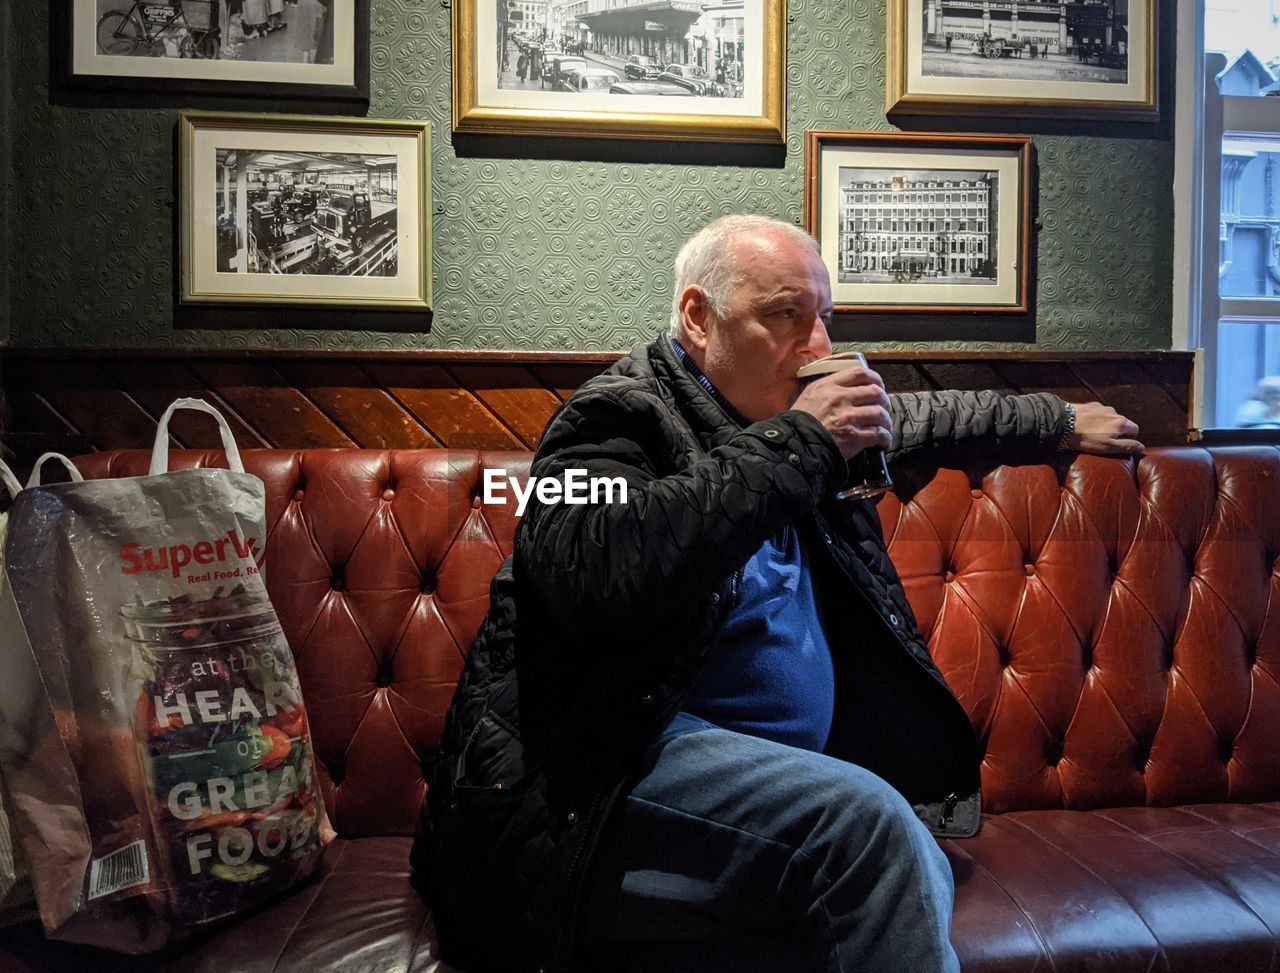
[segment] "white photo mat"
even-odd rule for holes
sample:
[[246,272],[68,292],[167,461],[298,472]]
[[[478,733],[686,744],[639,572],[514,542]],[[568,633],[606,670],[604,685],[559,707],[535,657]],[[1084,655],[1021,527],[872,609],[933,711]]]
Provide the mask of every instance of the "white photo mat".
[[502,89],[497,86],[498,68],[496,42],[498,28],[496,0],[478,0],[476,10],[476,73],[478,104],[487,108],[512,108],[538,110],[558,114],[677,114],[758,117],[764,113],[765,42],[764,33],[764,4],[769,0],[745,0],[743,50],[745,64],[743,74],[744,96],[740,98],[621,95]]
[[978,96],[1013,102],[1033,100],[1085,100],[1095,102],[1141,102],[1149,97],[1148,81],[1150,72],[1147,59],[1152,49],[1148,31],[1151,0],[1129,0],[1127,56],[1127,80],[1123,82],[1095,82],[981,78],[925,74],[922,67],[924,47],[924,0],[906,0],[906,90],[913,95]]
[[[380,302],[422,300],[420,267],[423,256],[423,194],[430,190],[420,182],[423,161],[419,153],[428,151],[422,140],[405,134],[275,131],[253,128],[206,127],[196,124],[192,134],[189,183],[183,186],[183,205],[189,207],[190,232],[183,244],[192,248],[183,265],[189,275],[189,299],[220,298],[283,300],[294,299]],[[223,272],[217,271],[216,155],[222,149],[395,156],[397,163],[397,275],[393,277]]]
[[[818,239],[831,279],[834,304],[932,305],[945,306],[1016,306],[1019,298],[1019,264],[1022,181],[1018,156],[1002,150],[972,150],[961,152],[944,149],[925,148],[906,150],[894,146],[822,147],[819,165]],[[997,172],[997,213],[994,254],[996,277],[994,284],[848,283],[839,283],[839,243],[840,169],[848,167],[882,169],[891,172],[906,170],[980,170]]]
[[[265,61],[106,55],[98,52],[96,30],[99,17],[97,0],[73,0],[72,45],[72,75],[153,78],[169,78],[251,82],[349,86],[355,84],[355,0],[334,0],[332,8],[334,28],[334,63],[330,65]],[[128,13],[134,0],[118,0],[118,10]]]

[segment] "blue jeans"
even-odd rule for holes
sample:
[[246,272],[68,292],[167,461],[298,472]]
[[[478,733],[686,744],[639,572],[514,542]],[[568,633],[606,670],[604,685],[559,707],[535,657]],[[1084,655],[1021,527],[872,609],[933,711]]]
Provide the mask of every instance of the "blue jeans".
[[954,893],[951,868],[935,841],[899,793],[873,773],[834,758],[723,729],[680,712],[647,752],[643,776],[606,825],[588,881],[581,937],[589,961],[602,970],[677,973],[804,973],[958,973],[960,967],[948,937]]

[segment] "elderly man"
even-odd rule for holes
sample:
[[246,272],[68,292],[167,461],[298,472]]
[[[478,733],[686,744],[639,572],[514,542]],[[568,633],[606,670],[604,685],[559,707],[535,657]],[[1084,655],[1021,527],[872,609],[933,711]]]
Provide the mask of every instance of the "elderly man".
[[626,503],[532,504],[518,528],[514,553],[495,577],[488,617],[469,657],[447,720],[413,854],[415,880],[435,912],[445,960],[467,971],[808,971],[934,973],[959,969],[948,937],[953,895],[950,868],[932,835],[966,836],[978,830],[980,806],[977,742],[969,719],[929,657],[886,549],[873,504],[835,499],[851,456],[876,445],[898,455],[934,444],[1004,444],[1122,454],[1141,450],[1134,425],[1100,404],[1070,406],[1054,395],[944,392],[888,395],[874,371],[852,367],[800,387],[797,368],[830,353],[831,289],[814,241],[793,226],[758,216],[721,218],[692,237],[677,258],[671,330],[584,385],[551,419],[532,465],[534,477],[559,477],[572,468],[627,482]]

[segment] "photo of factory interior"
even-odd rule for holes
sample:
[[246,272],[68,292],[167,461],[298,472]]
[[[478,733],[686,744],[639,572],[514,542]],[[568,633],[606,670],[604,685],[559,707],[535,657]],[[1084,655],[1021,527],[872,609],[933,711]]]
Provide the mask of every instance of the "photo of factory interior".
[[395,157],[294,151],[224,149],[217,152],[216,210],[218,231],[217,270],[223,273],[279,273],[351,276],[392,276],[397,270],[396,206],[397,174]]

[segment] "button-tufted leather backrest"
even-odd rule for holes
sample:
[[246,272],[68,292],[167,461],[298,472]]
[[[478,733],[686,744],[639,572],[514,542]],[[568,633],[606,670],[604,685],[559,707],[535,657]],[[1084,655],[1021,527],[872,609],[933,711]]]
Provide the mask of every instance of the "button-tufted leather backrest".
[[[1280,799],[1280,449],[1154,449],[1139,462],[1065,456],[1050,464],[932,469],[919,464],[896,471],[897,489],[878,506],[891,552],[931,650],[973,719],[984,743],[983,788],[990,811]],[[299,665],[329,807],[340,834],[410,833],[424,789],[422,761],[435,748],[462,661],[486,610],[488,582],[513,543],[515,505],[487,506],[479,498],[485,467],[527,477],[529,454],[453,450],[247,450],[244,463],[266,483],[268,508],[267,583]],[[139,475],[147,470],[144,451],[125,451],[78,458],[85,476]],[[224,465],[220,452],[176,452],[171,466]]]
[[1249,448],[1151,450],[1140,462],[1081,456],[1045,465],[907,471],[896,493],[879,506],[886,537],[931,652],[970,714],[984,744],[983,781],[987,809],[1073,808],[1278,799],[1280,786],[1280,449]]

